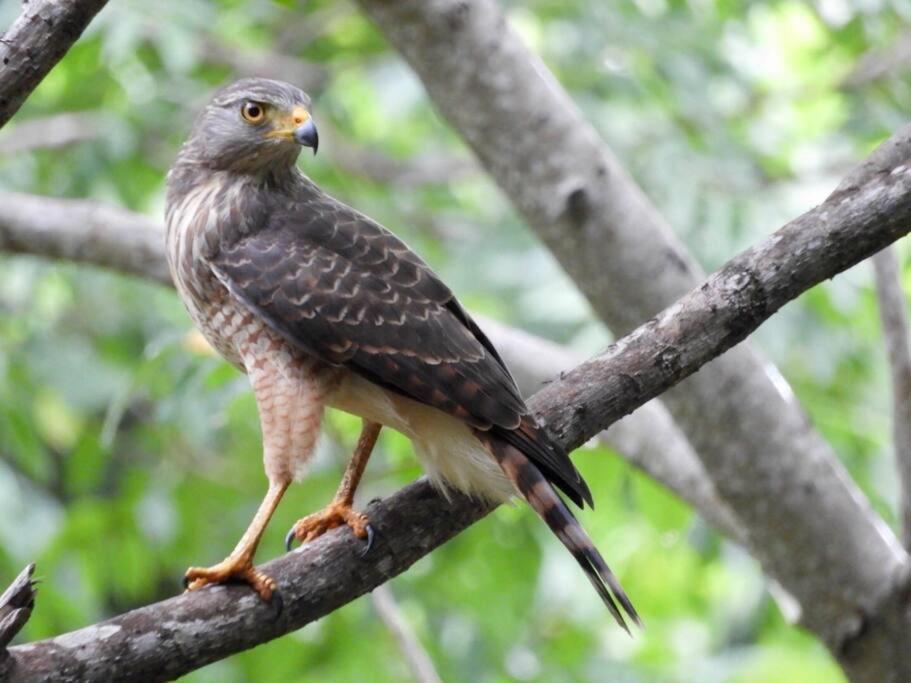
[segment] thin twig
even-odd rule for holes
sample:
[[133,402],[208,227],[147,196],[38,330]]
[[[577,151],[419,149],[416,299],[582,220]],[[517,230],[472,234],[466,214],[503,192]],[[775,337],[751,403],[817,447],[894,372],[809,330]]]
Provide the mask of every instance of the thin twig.
[[401,610],[388,583],[375,588],[371,594],[371,600],[378,615],[393,636],[403,656],[417,683],[443,683],[428,653],[421,644]]
[[891,246],[872,257],[883,336],[887,352],[892,388],[892,398],[893,438],[896,463],[900,481],[900,505],[903,542],[906,548],[911,548],[911,345],[905,299],[896,249]]

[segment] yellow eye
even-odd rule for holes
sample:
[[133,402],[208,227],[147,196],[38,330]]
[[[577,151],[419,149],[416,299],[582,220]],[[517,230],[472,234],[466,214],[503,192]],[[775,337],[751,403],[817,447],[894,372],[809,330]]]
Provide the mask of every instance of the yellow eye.
[[265,107],[258,103],[251,101],[247,101],[242,106],[241,112],[244,119],[251,124],[259,124],[265,119]]

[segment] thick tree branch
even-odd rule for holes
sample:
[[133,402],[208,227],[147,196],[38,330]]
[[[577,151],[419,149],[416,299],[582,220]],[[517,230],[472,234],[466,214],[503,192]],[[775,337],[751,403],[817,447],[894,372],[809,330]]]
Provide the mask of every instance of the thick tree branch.
[[[537,56],[530,52],[510,26],[495,0],[357,0],[359,4],[420,77],[436,107],[465,140],[520,213],[551,250],[614,333],[625,333],[698,285],[702,274],[663,220]],[[752,553],[802,605],[801,621],[836,650],[864,625],[847,607],[872,604],[903,569],[907,556],[838,462],[832,450],[810,425],[778,371],[747,345],[729,353],[662,398],[700,456],[722,499],[744,524]],[[676,348],[657,360],[677,365]],[[638,377],[628,377],[630,390],[639,390]],[[751,287],[752,273],[745,271],[743,287]]]
[[908,319],[897,254],[894,248],[890,247],[875,255],[872,259],[881,321],[890,370],[892,390],[892,410],[894,451],[901,484],[900,491],[900,504],[903,542],[906,548],[911,548],[911,341],[909,337]]
[[113,268],[171,285],[171,280],[164,254],[164,241],[161,225],[146,217],[114,206],[86,200],[57,199],[25,194],[0,192],[0,250],[15,253],[34,254]]
[[[172,286],[165,259],[162,226],[144,216],[121,209],[86,200],[65,200],[22,194],[0,192],[0,250],[82,262],[126,272]],[[634,465],[647,473],[689,503],[711,523],[734,540],[743,543],[744,535],[733,514],[719,499],[701,463],[662,405],[655,401],[644,406],[598,437]],[[489,319],[482,319],[482,325],[515,373],[525,395],[530,395],[544,383],[581,362],[585,358],[554,343]]]
[[31,0],[23,4],[22,14],[0,38],[0,129],[4,126],[46,75],[80,36],[93,18],[104,6],[108,0]]
[[[911,229],[911,168],[882,168],[883,150],[819,207],[793,221],[757,247],[741,254],[689,294],[598,356],[540,390],[531,401],[538,416],[565,448],[573,449],[743,339],[787,301],[881,249]],[[245,587],[218,587],[182,595],[57,638],[11,649],[11,680],[154,680],[171,678],[297,628],[338,608],[401,572],[424,555],[491,510],[458,494],[449,503],[423,480],[367,508],[378,531],[377,545],[367,561],[359,556],[359,544],[347,531],[339,530],[264,566],[277,580],[286,605],[281,614],[261,602]],[[877,630],[889,620],[902,622],[907,598],[897,585],[906,580],[890,557],[875,557],[895,572],[862,597],[846,589],[823,609],[839,622],[850,614],[860,627]],[[857,651],[858,638],[828,644],[835,649],[858,680],[897,681],[911,679],[911,668],[902,639],[864,641]],[[828,582],[841,580],[840,568],[812,565],[815,548],[809,548],[793,561]],[[819,491],[816,479],[800,482],[809,514],[827,514],[827,508],[813,508],[832,491]],[[781,499],[766,500],[766,511],[786,543],[791,531],[776,511]],[[909,128],[886,153],[907,150]],[[877,679],[865,675],[890,652],[888,668],[879,668]],[[876,534],[876,526],[868,523],[867,533]],[[877,552],[877,540],[871,539],[871,552]],[[833,600],[831,587],[821,597]]]

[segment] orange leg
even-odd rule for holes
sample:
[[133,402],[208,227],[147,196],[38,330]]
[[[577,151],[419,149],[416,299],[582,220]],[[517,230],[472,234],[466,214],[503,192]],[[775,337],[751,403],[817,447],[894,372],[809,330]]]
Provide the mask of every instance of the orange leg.
[[348,525],[356,536],[367,539],[367,546],[363,553],[368,552],[372,544],[373,531],[365,514],[355,511],[352,506],[354,495],[381,429],[380,424],[365,420],[357,446],[344,474],[340,485],[332,502],[324,509],[298,520],[286,537],[286,547],[290,550],[294,538],[303,543],[315,539],[330,530],[339,526]]
[[185,574],[185,583],[189,592],[214,583],[220,583],[233,579],[246,582],[259,594],[262,600],[270,601],[277,586],[273,579],[253,566],[253,557],[265,529],[290,482],[286,481],[272,481],[266,495],[252,521],[235,548],[227,558],[217,564],[207,568],[190,567]]

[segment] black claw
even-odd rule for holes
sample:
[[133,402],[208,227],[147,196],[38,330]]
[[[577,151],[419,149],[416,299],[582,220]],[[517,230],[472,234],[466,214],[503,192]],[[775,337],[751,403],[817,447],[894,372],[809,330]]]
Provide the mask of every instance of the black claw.
[[190,583],[190,579],[188,576],[184,575],[181,580],[184,590],[188,590]]
[[286,535],[284,541],[285,547],[287,552],[290,552],[292,550],[292,546],[295,539],[295,527],[293,526]]
[[367,536],[365,548],[360,552],[360,557],[366,557],[370,551],[373,545],[375,534],[374,529],[372,525],[368,523],[366,527]]

